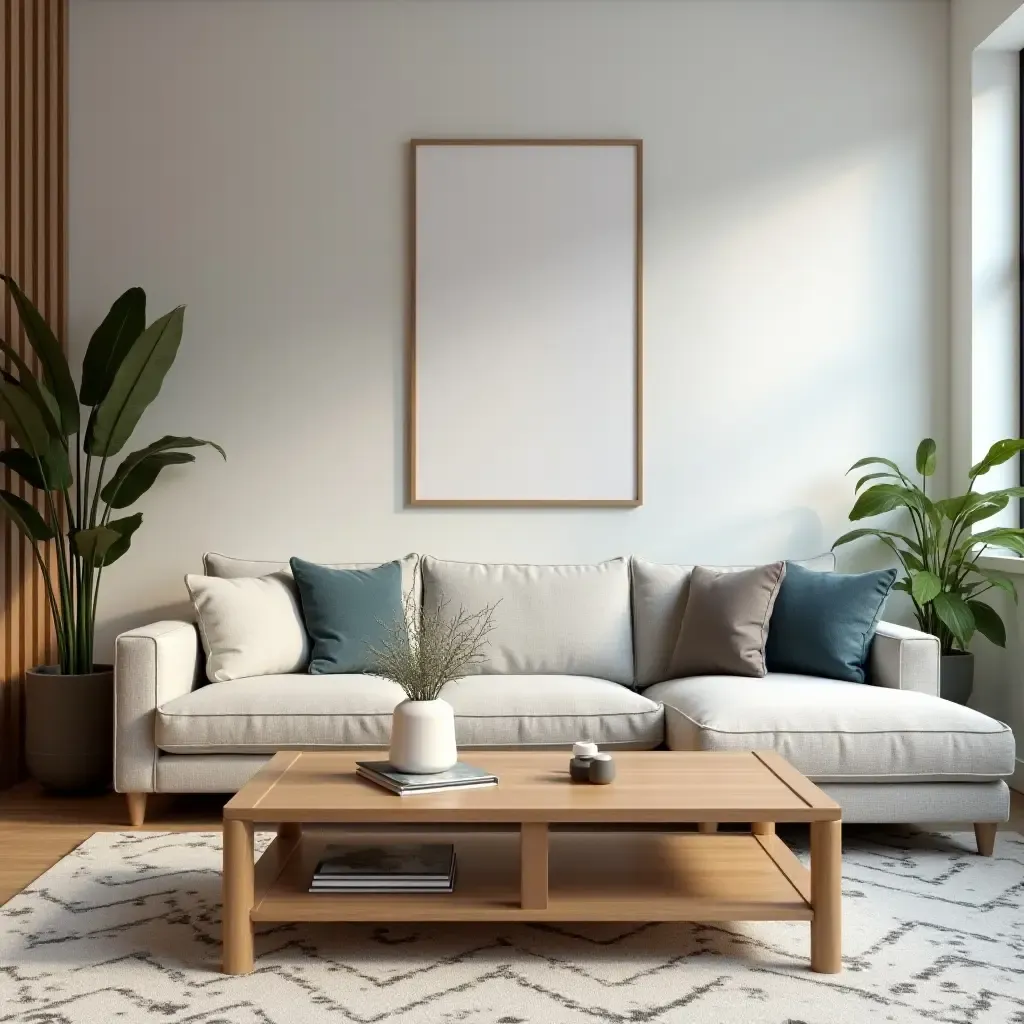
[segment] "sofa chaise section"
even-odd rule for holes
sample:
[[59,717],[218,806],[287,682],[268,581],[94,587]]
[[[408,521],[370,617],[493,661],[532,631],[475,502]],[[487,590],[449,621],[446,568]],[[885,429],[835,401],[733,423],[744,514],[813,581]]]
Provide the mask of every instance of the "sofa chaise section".
[[665,705],[667,745],[672,749],[715,750],[774,749],[839,802],[847,822],[904,823],[950,820],[972,821],[979,833],[979,844],[1009,812],[1009,790],[1004,780],[1014,769],[1015,746],[1012,732],[1006,725],[964,706],[938,699],[938,644],[935,638],[905,627],[882,622],[872,648],[870,681],[862,684],[774,672],[759,680],[707,676],[668,680],[645,688],[644,695]]

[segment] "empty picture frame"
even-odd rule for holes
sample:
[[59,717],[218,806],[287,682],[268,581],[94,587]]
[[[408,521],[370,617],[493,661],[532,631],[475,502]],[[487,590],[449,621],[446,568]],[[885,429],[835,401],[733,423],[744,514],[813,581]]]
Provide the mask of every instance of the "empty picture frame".
[[642,149],[640,140],[475,140],[412,140],[410,159],[411,176],[410,303],[408,349],[408,501],[413,506],[553,506],[636,507],[642,503]]

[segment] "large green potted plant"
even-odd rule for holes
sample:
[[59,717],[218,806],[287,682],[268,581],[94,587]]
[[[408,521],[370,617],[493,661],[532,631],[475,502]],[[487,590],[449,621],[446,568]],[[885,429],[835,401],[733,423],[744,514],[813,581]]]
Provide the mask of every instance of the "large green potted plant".
[[858,495],[848,518],[853,522],[901,509],[909,516],[911,531],[860,527],[839,537],[833,548],[870,535],[888,546],[900,561],[905,574],[894,586],[910,595],[920,629],[939,638],[941,646],[941,696],[966,704],[973,686],[973,657],[967,649],[976,631],[1002,648],[1006,641],[1005,626],[999,613],[981,597],[993,589],[1003,590],[1017,602],[1017,589],[1010,575],[978,565],[978,559],[988,546],[998,546],[1024,556],[1024,529],[1000,527],[974,532],[975,525],[1003,511],[1012,499],[1024,495],[1022,486],[989,491],[975,489],[983,476],[1024,449],[1023,439],[1004,439],[993,444],[984,458],[970,468],[966,493],[938,500],[927,494],[927,485],[936,468],[936,442],[929,438],[921,441],[916,453],[916,470],[921,480],[920,487],[891,460],[872,456],[855,462],[848,472],[867,467],[881,467],[861,477],[854,488]]
[[61,345],[35,306],[11,277],[1,274],[16,306],[27,338],[42,368],[38,378],[5,338],[0,343],[7,367],[0,377],[0,418],[14,444],[0,453],[0,463],[38,493],[40,499],[32,503],[9,490],[0,490],[0,509],[27,539],[43,580],[60,662],[26,672],[26,761],[33,776],[50,788],[76,790],[109,784],[112,773],[113,678],[111,666],[94,664],[95,613],[104,570],[127,553],[143,514],[120,515],[150,488],[165,467],[193,462],[196,456],[185,450],[209,444],[225,456],[219,445],[190,436],[166,436],[124,457],[115,469],[111,460],[122,452],[146,408],[156,397],[176,355],[182,334],[184,307],[178,307],[146,326],[146,297],[142,288],[131,288],[118,298],[91,338],[83,362],[80,387],[76,388]]

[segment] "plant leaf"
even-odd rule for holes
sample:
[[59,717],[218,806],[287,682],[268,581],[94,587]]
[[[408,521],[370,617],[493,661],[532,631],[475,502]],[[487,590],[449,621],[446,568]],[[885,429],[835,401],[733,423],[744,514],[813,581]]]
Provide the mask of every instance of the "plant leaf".
[[136,513],[130,516],[121,519],[109,521],[107,527],[116,531],[119,535],[118,539],[112,543],[107,550],[102,563],[104,567],[109,565],[116,561],[129,550],[132,536],[142,523],[142,513]]
[[999,492],[972,492],[957,498],[947,499],[941,502],[936,502],[936,506],[948,505],[948,508],[939,508],[943,515],[951,521],[957,523],[957,531],[994,515],[1006,508],[1010,497]]
[[46,522],[38,511],[30,504],[20,497],[6,490],[0,490],[0,510],[17,526],[20,531],[34,541],[43,542],[51,539],[56,536],[55,532]]
[[85,449],[92,456],[109,456],[118,453],[130,437],[144,411],[157,395],[176,355],[182,334],[184,307],[180,306],[156,320],[137,339],[125,356],[117,370],[106,395],[91,416],[86,434]]
[[51,438],[42,413],[23,387],[3,381],[0,385],[0,419],[6,424],[11,435],[21,448],[33,456],[41,456],[49,450]]
[[931,438],[925,438],[919,445],[916,452],[915,462],[918,473],[924,477],[928,477],[934,474],[936,467],[936,442]]
[[898,479],[892,472],[872,472],[860,478],[855,485],[855,492],[859,492],[862,486],[869,481],[876,479]]
[[941,516],[950,522],[954,521],[963,509],[965,502],[970,495],[961,495],[949,498],[936,500],[934,504]]
[[847,474],[856,469],[872,465],[884,465],[894,471],[896,476],[903,481],[906,478],[896,463],[891,460],[881,457],[867,457],[857,461],[847,470]]
[[999,571],[980,567],[973,565],[970,570],[981,578],[971,583],[971,591],[987,583],[1003,591],[1012,597],[1014,603],[1018,603],[1019,598],[1015,581],[1010,575]]
[[83,361],[80,397],[82,403],[91,407],[99,404],[108,392],[117,370],[133,344],[145,328],[146,295],[141,287],[133,287],[124,292],[112,305],[108,313],[91,338]]
[[189,453],[170,451],[155,453],[131,464],[126,460],[119,466],[117,471],[101,492],[101,499],[113,508],[121,509],[130,506],[153,485],[163,468],[169,465],[190,463],[195,461],[195,456]]
[[942,591],[942,583],[938,576],[929,571],[912,572],[911,581],[911,593],[918,604],[924,605],[933,600]]
[[102,564],[110,548],[122,536],[119,532],[109,525],[93,527],[85,530],[77,531],[71,534],[71,542],[72,546],[86,564],[95,567]]
[[1000,616],[990,605],[978,600],[968,600],[967,605],[974,617],[976,627],[979,632],[993,643],[1000,647],[1006,647],[1006,634],[1004,624]]
[[982,460],[970,468],[968,476],[972,479],[986,473],[995,466],[1005,463],[1024,448],[1024,439],[1009,438],[995,442]]
[[137,461],[153,453],[161,452],[176,449],[208,446],[213,447],[226,461],[226,454],[222,446],[214,442],[190,436],[165,435],[163,437],[126,457],[125,461]]
[[959,595],[947,592],[941,592],[933,599],[932,604],[941,621],[949,630],[960,645],[965,651],[976,627],[974,616],[971,610]]
[[[102,499],[113,507],[122,508],[131,504],[152,485],[163,466],[194,461],[194,457],[173,450],[183,448],[210,446],[217,450],[226,461],[226,454],[219,444],[195,437],[167,435],[126,457],[101,493]],[[130,486],[141,488],[128,501],[125,491],[130,479],[136,481]],[[155,457],[159,459],[153,467],[149,465]],[[116,505],[111,500],[116,494]]]
[[0,464],[5,466],[32,486],[38,489],[48,489],[42,473],[40,471],[38,461],[21,448],[15,448],[0,452]]
[[894,484],[876,484],[861,493],[849,514],[849,520],[854,521],[888,512],[901,507],[913,508],[925,515],[932,504],[929,500],[922,500],[923,496],[916,489]]
[[80,429],[80,410],[77,394],[67,360],[59,342],[39,312],[13,279],[9,275],[0,274],[0,279],[5,281],[14,299],[28,340],[43,366],[45,381],[55,396],[60,413],[61,426],[64,435],[72,435]]
[[895,582],[892,589],[901,591],[910,594],[911,592],[911,587],[909,579],[900,579]]
[[[10,378],[8,382],[23,387],[33,400],[43,417],[51,437],[63,437],[60,421],[60,412],[55,397],[44,384],[36,379],[20,354],[5,341],[0,338],[0,348],[11,360],[18,370],[20,378]],[[5,381],[9,376],[5,375]]]
[[910,540],[904,535],[897,532],[884,530],[873,528],[858,528],[844,534],[833,543],[832,550],[841,545],[868,536],[875,537],[879,539],[886,537],[897,539],[910,546]]
[[925,565],[919,557],[909,551],[899,551],[898,553],[909,570],[922,571],[925,569]]
[[1007,527],[1005,528],[995,528],[971,535],[959,549],[956,553],[962,557],[978,544],[987,544],[1005,547],[1020,555],[1024,555],[1024,530]]
[[[64,489],[72,485],[73,481],[67,453],[59,441],[51,439],[49,451],[38,461],[22,449],[9,449],[0,453],[0,464],[5,465],[35,488],[52,491]],[[43,465],[40,473],[40,461]]]

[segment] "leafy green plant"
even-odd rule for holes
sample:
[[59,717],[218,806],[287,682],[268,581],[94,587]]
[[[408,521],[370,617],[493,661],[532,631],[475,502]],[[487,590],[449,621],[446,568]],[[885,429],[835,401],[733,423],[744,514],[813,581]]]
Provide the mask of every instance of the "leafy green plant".
[[[46,513],[10,490],[0,490],[0,509],[28,540],[45,586],[56,635],[61,673],[82,674],[92,672],[96,607],[103,570],[124,555],[142,521],[141,512],[115,518],[113,514],[133,505],[151,487],[165,466],[194,462],[196,457],[185,449],[210,445],[226,458],[223,448],[212,442],[188,436],[166,436],[126,456],[107,479],[108,461],[122,451],[147,407],[156,397],[176,355],[183,331],[184,307],[178,307],[146,326],[146,295],[141,288],[131,288],[119,297],[93,335],[84,358],[80,387],[76,389],[67,360],[57,338],[34,305],[12,278],[0,273],[14,301],[26,335],[42,369],[38,379],[20,355],[4,338],[0,342],[8,367],[0,372],[0,418],[16,446],[0,452],[0,463],[41,494]],[[84,429],[80,404],[89,408]]]
[[984,458],[970,468],[968,491],[959,496],[936,500],[927,495],[927,481],[936,472],[936,442],[928,437],[919,444],[916,454],[916,469],[922,480],[919,487],[892,461],[878,456],[858,460],[847,472],[867,467],[883,467],[860,477],[855,486],[858,496],[848,518],[853,522],[904,508],[909,515],[912,532],[860,527],[839,537],[833,548],[870,535],[886,544],[899,559],[906,574],[894,586],[910,595],[920,629],[939,637],[943,654],[966,650],[976,631],[1001,647],[1006,645],[1005,627],[999,613],[979,597],[996,588],[1018,600],[1016,586],[1010,576],[978,565],[978,558],[990,544],[1024,555],[1024,530],[1003,526],[974,533],[974,525],[1004,510],[1012,498],[1024,496],[1024,486],[985,492],[974,489],[980,478],[1024,449],[1024,439],[1004,439],[993,444]]

